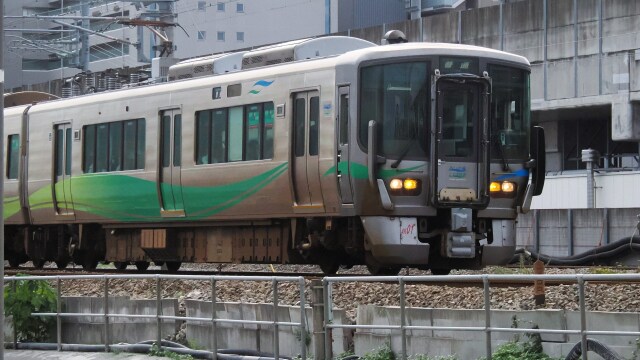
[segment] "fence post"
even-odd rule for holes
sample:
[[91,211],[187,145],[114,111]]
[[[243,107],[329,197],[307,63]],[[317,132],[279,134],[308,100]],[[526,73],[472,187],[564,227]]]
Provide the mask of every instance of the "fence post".
[[156,304],[157,312],[156,316],[157,324],[157,345],[159,350],[162,350],[162,334],[161,325],[162,321],[160,317],[162,313],[161,302],[161,283],[160,276],[156,274]]
[[311,284],[312,290],[312,306],[313,310],[312,314],[313,318],[313,329],[314,351],[314,360],[320,360],[325,358],[325,352],[324,337],[325,333],[324,328],[325,319],[324,298],[322,282],[321,280],[312,280]]
[[407,360],[407,346],[406,331],[405,327],[406,325],[405,294],[405,285],[404,278],[400,277],[399,281],[400,291],[400,312],[401,340],[402,344],[401,346],[402,356],[402,360]]
[[[15,317],[12,317],[13,333],[13,349],[17,350],[17,342],[18,344],[17,335],[17,328],[16,324]],[[15,280],[13,281],[12,282],[12,286],[13,296],[17,295],[16,294],[17,288],[17,281]]]
[[62,340],[62,336],[61,331],[62,333],[61,324],[61,308],[62,310],[61,301],[61,280],[59,276],[57,276],[56,280],[57,280],[56,284],[57,290],[57,310],[56,308],[57,314],[56,318],[57,338],[57,349],[58,351],[62,351],[62,345],[61,347]]
[[272,281],[273,305],[273,329],[274,333],[273,335],[273,339],[274,359],[277,360],[279,359],[279,336],[278,313],[278,296],[277,283],[277,279],[274,278]]
[[332,360],[332,330],[330,326],[332,317],[331,311],[332,307],[331,291],[330,290],[331,284],[326,278],[322,280],[323,284],[324,310],[324,320],[323,324],[324,328],[324,342],[325,346],[324,357],[325,360]]
[[485,328],[486,344],[486,348],[487,360],[491,360],[492,356],[491,332],[490,329],[491,325],[490,296],[490,292],[488,276],[486,274],[482,276],[483,280],[484,296],[485,318]]
[[307,344],[306,316],[305,295],[305,282],[304,278],[300,278],[299,282],[300,300],[300,329],[301,351],[301,359],[306,360],[307,352],[307,348],[306,350]]
[[212,317],[211,321],[212,331],[212,359],[215,360],[217,359],[217,334],[216,311],[216,281],[214,277],[212,277],[211,282],[211,288],[212,310]]
[[581,322],[581,341],[582,359],[587,360],[588,357],[587,352],[587,339],[586,330],[587,326],[586,319],[585,298],[584,279],[582,275],[578,275],[579,297],[580,318]]
[[109,315],[108,306],[109,308],[108,293],[109,280],[105,275],[104,282],[104,326],[105,326],[104,330],[105,352],[109,352],[110,337],[109,330]]

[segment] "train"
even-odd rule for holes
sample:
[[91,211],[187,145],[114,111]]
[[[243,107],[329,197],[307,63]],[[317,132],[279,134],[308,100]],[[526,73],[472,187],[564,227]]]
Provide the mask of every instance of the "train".
[[328,275],[355,265],[365,265],[371,274],[397,274],[403,267],[429,269],[434,274],[447,274],[452,269],[474,269],[508,263],[515,251],[517,214],[528,211],[533,196],[540,194],[544,183],[544,130],[531,124],[529,62],[519,55],[471,45],[397,41],[382,45],[351,37],[325,36],[181,62],[167,69],[169,81],[5,108],[4,189],[5,255],[12,268],[31,260],[36,268],[53,261],[61,269],[71,262],[92,270],[101,262],[113,262],[118,270],[133,265],[144,271],[152,262],[174,272],[184,263],[316,264]]

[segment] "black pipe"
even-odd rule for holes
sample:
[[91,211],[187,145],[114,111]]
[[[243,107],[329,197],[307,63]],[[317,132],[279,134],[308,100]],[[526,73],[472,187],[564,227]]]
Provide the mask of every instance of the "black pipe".
[[[275,360],[273,354],[263,353],[251,350],[219,349],[217,355],[217,359],[224,360]],[[202,350],[193,350],[181,344],[165,340],[162,340],[162,345],[164,350],[186,355],[190,355],[195,358],[202,359],[213,359],[211,352]],[[147,354],[157,342],[153,340],[148,340],[135,344],[117,344],[109,345],[109,349],[132,353],[140,353]],[[105,352],[105,345],[71,344],[61,344],[61,351],[80,352]],[[54,343],[17,343],[17,350],[25,350],[54,351],[58,350],[58,344]],[[291,357],[279,356],[279,359],[291,360]],[[5,348],[13,348],[13,344],[6,344]]]
[[[626,360],[618,354],[613,350],[606,345],[594,339],[587,339],[587,351],[591,351],[597,354],[605,360]],[[571,350],[565,359],[566,360],[577,360],[581,359],[582,352],[581,343],[582,342],[578,342]]]
[[554,266],[561,265],[568,266],[589,265],[606,263],[616,258],[625,251],[636,251],[640,254],[640,237],[628,237],[575,255],[563,257],[553,257],[524,249],[518,249],[510,262],[512,264],[518,263],[523,255],[532,260],[540,260],[549,265]]

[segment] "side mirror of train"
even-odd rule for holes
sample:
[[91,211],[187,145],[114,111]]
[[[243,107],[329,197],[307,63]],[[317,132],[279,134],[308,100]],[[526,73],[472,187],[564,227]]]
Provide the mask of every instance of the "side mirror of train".
[[539,126],[533,126],[531,133],[530,147],[532,160],[535,160],[535,163],[531,170],[532,174],[533,195],[536,196],[541,194],[544,186],[546,169],[546,164],[545,160],[546,156],[545,149],[545,140],[544,129]]

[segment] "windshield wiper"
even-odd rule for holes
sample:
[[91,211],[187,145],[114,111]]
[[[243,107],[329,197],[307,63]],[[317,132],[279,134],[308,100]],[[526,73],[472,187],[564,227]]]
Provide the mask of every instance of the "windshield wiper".
[[413,139],[411,139],[409,143],[405,145],[405,147],[396,161],[395,161],[389,166],[392,168],[397,168],[401,162],[405,157],[415,142],[416,139],[415,134]]
[[505,157],[504,152],[503,144],[502,144],[497,135],[498,134],[493,134],[492,137],[494,140],[494,144],[496,144],[495,148],[496,148],[502,162],[503,171],[509,171],[510,169]]

